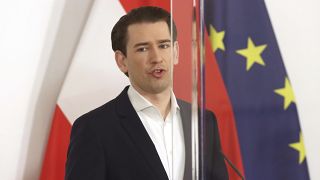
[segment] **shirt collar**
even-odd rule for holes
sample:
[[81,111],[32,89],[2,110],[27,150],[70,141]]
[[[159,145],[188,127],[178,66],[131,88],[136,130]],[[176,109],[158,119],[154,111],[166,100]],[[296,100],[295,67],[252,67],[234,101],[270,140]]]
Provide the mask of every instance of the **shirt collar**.
[[[134,87],[130,86],[128,90],[128,96],[136,112],[141,111],[149,107],[154,107],[152,103],[145,98],[137,91],[136,91]],[[178,104],[175,96],[172,90],[171,91],[171,110],[180,110],[180,108]]]
[[175,110],[172,112],[175,112],[179,110],[180,110],[180,108],[177,102],[174,92],[171,90],[171,110]]

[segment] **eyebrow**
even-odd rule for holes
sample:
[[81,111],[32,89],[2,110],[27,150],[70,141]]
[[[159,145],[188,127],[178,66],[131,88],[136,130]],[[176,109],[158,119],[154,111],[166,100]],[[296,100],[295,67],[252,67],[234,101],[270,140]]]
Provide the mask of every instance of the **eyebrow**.
[[[145,46],[149,44],[149,42],[139,42],[141,43],[137,43],[133,46],[135,47],[133,48],[141,46]],[[156,42],[160,43],[164,43],[171,42],[171,40],[169,39],[162,39],[164,40],[159,40]]]

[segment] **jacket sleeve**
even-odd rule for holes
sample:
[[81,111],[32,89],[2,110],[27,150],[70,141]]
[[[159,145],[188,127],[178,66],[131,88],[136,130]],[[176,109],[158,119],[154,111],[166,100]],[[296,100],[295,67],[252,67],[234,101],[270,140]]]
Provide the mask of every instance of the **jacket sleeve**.
[[227,170],[225,162],[223,157],[221,153],[221,148],[219,131],[217,121],[215,115],[210,111],[206,111],[209,121],[206,122],[209,123],[207,127],[211,128],[207,130],[207,135],[209,138],[209,142],[208,144],[212,147],[208,148],[212,152],[206,152],[208,153],[212,153],[211,160],[212,165],[211,170],[211,177],[213,177],[209,179],[225,180],[229,179]]
[[90,126],[90,123],[87,123],[92,119],[88,119],[84,117],[80,117],[80,118],[76,120],[72,127],[71,135],[70,140],[70,144],[68,149],[66,167],[65,180],[102,180],[106,179],[106,168],[104,159],[104,153],[102,145],[100,141],[94,131]]

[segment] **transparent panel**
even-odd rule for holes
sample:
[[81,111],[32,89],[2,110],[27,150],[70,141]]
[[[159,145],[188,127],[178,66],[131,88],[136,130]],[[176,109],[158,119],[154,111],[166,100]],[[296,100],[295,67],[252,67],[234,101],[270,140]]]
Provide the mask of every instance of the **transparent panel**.
[[[204,11],[203,1],[187,0],[171,0],[171,13],[174,21],[177,27],[179,50],[179,60],[178,64],[174,65],[173,80],[174,91],[177,98],[186,102],[180,109],[181,119],[183,126],[183,131],[185,151],[185,166],[183,180],[195,180],[228,179],[228,175],[220,145],[220,141],[216,119],[212,109],[206,108],[206,78],[215,78],[213,77],[206,77],[206,59],[205,44],[207,36],[204,21]],[[179,163],[179,154],[173,154],[173,167]],[[178,138],[173,136],[173,148],[178,148]],[[178,130],[173,126],[173,135]],[[177,151],[172,152],[177,153]]]
[[[195,3],[191,0],[171,0],[171,13],[177,28],[177,38],[179,46],[179,61],[174,67],[173,80],[173,84],[175,95],[180,102],[180,112],[183,129],[184,145],[185,154],[184,163],[185,169],[184,167],[183,179],[187,180],[195,179],[199,179],[200,170],[199,160],[201,159],[199,155],[200,146],[199,135],[199,116],[201,112],[199,97],[201,97],[201,93],[198,92],[200,85],[198,81],[200,80],[199,72],[199,64],[198,41],[196,29],[195,8]],[[173,156],[173,166],[179,163],[179,157],[182,157],[175,150]],[[180,149],[177,146],[178,142],[173,140],[173,147]],[[172,139],[178,139],[174,135]],[[174,128],[173,132],[179,130]]]

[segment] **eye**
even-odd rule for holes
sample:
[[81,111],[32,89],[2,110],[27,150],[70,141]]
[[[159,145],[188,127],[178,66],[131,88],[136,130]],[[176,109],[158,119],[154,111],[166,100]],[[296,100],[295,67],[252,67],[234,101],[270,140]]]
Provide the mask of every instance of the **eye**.
[[162,43],[164,44],[160,44],[159,47],[159,48],[164,49],[166,49],[170,47],[170,43]]
[[135,50],[138,52],[143,52],[147,51],[147,47],[140,47]]

